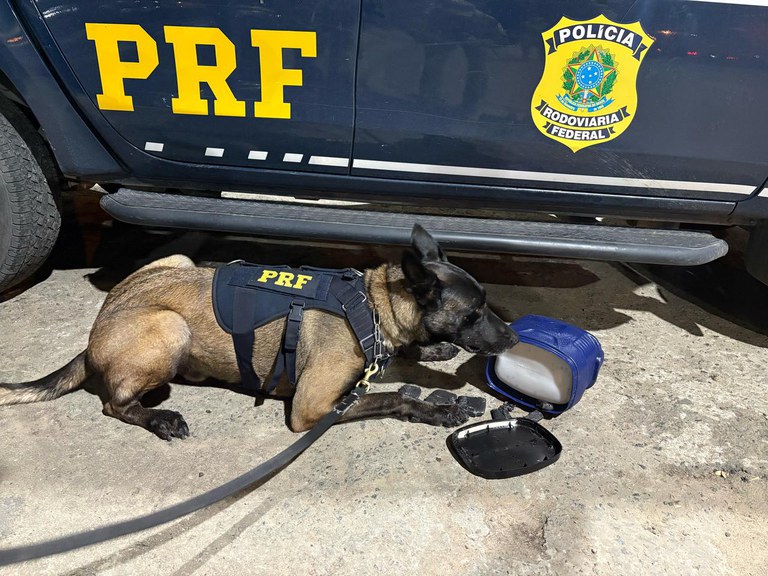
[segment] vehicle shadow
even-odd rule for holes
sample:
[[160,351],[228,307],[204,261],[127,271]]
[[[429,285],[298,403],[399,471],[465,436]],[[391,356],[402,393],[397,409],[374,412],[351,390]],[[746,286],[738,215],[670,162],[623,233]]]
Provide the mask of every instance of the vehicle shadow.
[[768,299],[768,286],[753,277],[745,270],[744,257],[749,233],[739,227],[733,227],[724,232],[731,251],[727,256],[703,266],[681,267],[634,264],[623,266],[623,272],[636,283],[655,283],[663,290],[696,305],[712,315],[724,318],[744,328],[762,335],[768,335],[768,308],[764,304]]

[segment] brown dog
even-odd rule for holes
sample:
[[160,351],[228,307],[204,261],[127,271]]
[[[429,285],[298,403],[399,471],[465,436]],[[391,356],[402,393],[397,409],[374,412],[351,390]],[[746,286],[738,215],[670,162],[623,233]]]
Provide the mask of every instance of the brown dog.
[[[87,349],[62,368],[36,382],[0,385],[0,405],[51,400],[80,387],[91,374],[102,379],[108,397],[102,413],[142,427],[167,440],[189,436],[187,424],[178,412],[143,407],[139,401],[145,393],[176,378],[199,382],[209,378],[232,384],[241,382],[231,336],[224,332],[215,319],[211,296],[214,269],[198,267],[186,256],[172,256],[151,263],[126,278],[109,293],[92,328]],[[518,340],[514,332],[486,306],[484,289],[463,270],[449,263],[433,238],[417,224],[412,233],[412,249],[405,252],[400,265],[386,264],[364,272],[369,304],[379,315],[383,343],[390,354],[417,345],[422,360],[448,359],[457,353],[454,343],[471,352],[489,355],[502,352]],[[319,310],[306,310],[302,324],[296,362],[297,387],[292,400],[290,426],[295,432],[310,429],[358,381],[365,367],[365,359],[345,319]],[[470,414],[459,404],[438,406],[394,392],[367,394],[341,420],[388,416],[453,427],[466,421]],[[281,342],[286,321],[279,319],[257,328],[252,367],[262,383],[269,380]],[[284,381],[277,392],[292,392]]]

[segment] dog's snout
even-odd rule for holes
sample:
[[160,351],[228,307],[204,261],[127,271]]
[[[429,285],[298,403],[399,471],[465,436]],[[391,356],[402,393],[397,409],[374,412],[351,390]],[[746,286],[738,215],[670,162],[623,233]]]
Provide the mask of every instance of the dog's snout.
[[503,323],[503,332],[500,336],[499,340],[504,342],[504,349],[511,348],[519,342],[519,336],[515,330],[511,328],[507,323]]
[[494,344],[494,348],[498,351],[504,351],[516,345],[519,341],[519,336],[515,330],[506,322],[500,318],[498,316],[493,323],[494,334],[493,338]]

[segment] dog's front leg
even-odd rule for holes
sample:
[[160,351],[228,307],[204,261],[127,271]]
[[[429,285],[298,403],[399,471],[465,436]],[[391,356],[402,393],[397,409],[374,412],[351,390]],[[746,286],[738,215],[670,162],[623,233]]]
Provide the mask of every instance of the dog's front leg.
[[447,342],[443,342],[434,344],[421,346],[417,345],[410,346],[404,349],[402,355],[406,358],[418,361],[446,361],[452,359],[459,353],[460,349],[456,346]]
[[[336,405],[343,395],[359,378],[363,361],[349,362],[348,357],[340,356],[335,358],[330,353],[323,357],[323,362],[310,362],[300,377],[292,403],[290,421],[291,429],[296,432],[308,430]],[[449,405],[438,405],[403,395],[398,392],[369,393],[363,397],[341,417],[340,422],[364,418],[392,417],[440,426],[457,426],[467,421],[472,416],[467,406],[457,403]]]
[[366,418],[391,417],[439,426],[453,427],[465,423],[471,416],[470,410],[465,406],[458,403],[447,405],[438,405],[407,396],[403,396],[398,392],[383,392],[365,395],[341,417],[340,422]]

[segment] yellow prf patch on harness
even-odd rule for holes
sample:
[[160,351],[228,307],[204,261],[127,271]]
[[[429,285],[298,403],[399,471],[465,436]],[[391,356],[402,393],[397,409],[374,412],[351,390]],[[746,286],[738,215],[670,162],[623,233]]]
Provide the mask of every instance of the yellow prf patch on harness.
[[264,269],[257,281],[261,283],[269,284],[291,288],[298,290],[302,290],[305,284],[311,281],[313,277],[308,275],[300,274],[296,274],[289,272]]
[[628,128],[636,113],[638,100],[636,82],[639,69],[643,59],[654,39],[645,33],[640,23],[618,24],[601,15],[588,21],[577,21],[564,17],[552,28],[542,34],[546,54],[544,73],[532,96],[531,111],[534,123],[542,134],[565,145],[575,152],[586,147],[607,142],[616,138]]

